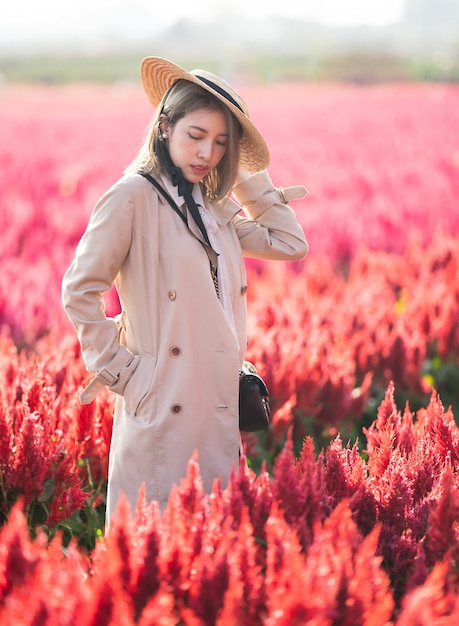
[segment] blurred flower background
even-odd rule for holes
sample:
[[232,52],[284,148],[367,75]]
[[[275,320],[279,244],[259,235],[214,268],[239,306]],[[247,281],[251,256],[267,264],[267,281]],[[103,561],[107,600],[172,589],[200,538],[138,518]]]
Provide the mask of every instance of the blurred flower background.
[[[293,624],[438,625],[459,623],[459,477],[459,0],[347,0],[262,2],[177,1],[166,6],[142,0],[82,0],[77,3],[23,0],[0,8],[0,546],[0,623],[22,626],[196,624],[289,626]],[[244,436],[248,462],[223,493],[217,483],[212,494],[203,494],[198,463],[191,459],[187,477],[172,496],[164,517],[140,498],[135,514],[121,507],[110,537],[103,537],[106,482],[114,397],[104,390],[92,405],[79,405],[78,393],[88,380],[74,334],[60,306],[60,283],[96,200],[131,160],[153,112],[139,84],[138,65],[145,55],[163,55],[189,69],[202,66],[221,74],[240,90],[271,149],[270,172],[275,185],[306,184],[310,196],[292,203],[309,241],[311,253],[303,263],[272,264],[248,261],[249,337],[248,354],[269,384],[273,418],[271,430]],[[107,314],[118,312],[116,293],[106,297]]]

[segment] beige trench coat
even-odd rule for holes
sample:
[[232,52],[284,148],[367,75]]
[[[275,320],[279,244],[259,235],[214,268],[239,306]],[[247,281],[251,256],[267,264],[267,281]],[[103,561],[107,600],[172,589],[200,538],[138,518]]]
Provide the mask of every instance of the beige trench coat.
[[[198,240],[200,233],[194,226],[194,236],[147,180],[137,174],[124,176],[97,202],[73,260],[63,279],[63,305],[79,337],[86,368],[96,375],[81,396],[82,403],[91,402],[104,385],[117,394],[110,454],[107,511],[107,525],[122,492],[134,509],[140,488],[144,483],[148,500],[156,499],[162,508],[166,505],[171,488],[184,477],[189,459],[196,450],[205,489],[210,492],[215,479],[220,479],[224,488],[233,467],[237,472],[241,436],[238,429],[238,375],[246,347],[246,276],[243,255],[264,259],[294,260],[303,258],[307,252],[307,243],[293,211],[284,201],[289,190],[276,190],[265,171],[251,177],[234,188],[235,199],[207,206],[218,223],[217,237],[227,265],[235,326],[230,324],[216,295],[205,250]],[[104,314],[103,295],[115,282],[122,308],[121,325]],[[168,188],[179,205],[183,202],[169,182]]]

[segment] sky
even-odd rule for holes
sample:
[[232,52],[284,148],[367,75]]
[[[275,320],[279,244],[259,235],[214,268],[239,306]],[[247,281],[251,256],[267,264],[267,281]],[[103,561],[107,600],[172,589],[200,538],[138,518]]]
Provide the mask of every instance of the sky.
[[253,19],[275,15],[301,19],[313,19],[332,26],[362,25],[382,25],[398,21],[402,15],[406,0],[382,0],[375,2],[368,0],[262,0],[262,4],[254,0],[175,0],[160,3],[154,0],[79,0],[75,2],[66,2],[62,0],[4,0],[0,9],[0,49],[11,48],[20,49],[46,45],[51,46],[73,41],[94,41],[98,36],[120,38],[128,41],[151,35],[185,17],[198,22],[212,20],[219,12],[230,11]]

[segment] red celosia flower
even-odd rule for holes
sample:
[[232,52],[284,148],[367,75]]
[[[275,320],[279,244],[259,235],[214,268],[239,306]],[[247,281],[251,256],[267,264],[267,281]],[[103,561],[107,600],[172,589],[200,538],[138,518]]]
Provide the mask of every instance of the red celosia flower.
[[0,468],[2,472],[4,481],[7,476],[8,468],[10,463],[10,459],[12,440],[12,421],[8,406],[3,394],[1,387],[0,390]]
[[52,501],[49,514],[47,519],[45,525],[50,527],[55,526],[72,516],[74,512],[83,508],[88,498],[88,494],[81,489],[81,482],[80,484],[72,486],[56,495]]
[[433,503],[428,518],[428,524],[424,548],[426,553],[428,565],[432,565],[445,557],[449,551],[454,560],[459,559],[459,483],[456,472],[452,470],[451,464],[447,458],[445,466],[436,489],[437,495],[437,501]]
[[16,439],[15,457],[9,479],[9,487],[24,495],[26,506],[43,493],[45,480],[49,477],[51,460],[49,453],[49,434],[46,430],[46,422],[42,421],[39,414],[30,414],[24,404],[24,417]]
[[455,566],[448,557],[443,561],[438,561],[425,583],[407,594],[402,604],[402,609],[396,622],[396,626],[455,626],[459,621],[459,597],[456,584],[451,581],[451,573]]

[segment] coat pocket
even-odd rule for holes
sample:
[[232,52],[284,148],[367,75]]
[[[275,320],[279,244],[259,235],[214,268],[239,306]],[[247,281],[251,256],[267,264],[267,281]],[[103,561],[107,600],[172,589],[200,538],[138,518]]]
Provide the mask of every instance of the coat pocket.
[[151,389],[152,382],[157,359],[154,355],[142,354],[140,357],[140,361],[136,369],[127,383],[123,392],[125,411],[134,417],[138,412],[142,401]]

